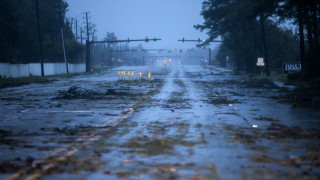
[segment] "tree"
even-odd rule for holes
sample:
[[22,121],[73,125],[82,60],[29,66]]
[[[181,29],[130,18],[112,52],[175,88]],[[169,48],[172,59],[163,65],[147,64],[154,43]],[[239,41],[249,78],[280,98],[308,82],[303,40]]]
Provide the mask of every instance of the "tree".
[[[114,32],[109,33],[108,31],[104,39],[106,41],[116,41],[117,39],[117,38]],[[114,43],[107,43],[108,45],[108,47],[117,45]]]
[[18,33],[16,25],[17,20],[16,19],[13,14],[13,10],[10,6],[10,3],[7,1],[0,1],[0,52],[0,62],[7,62],[15,58],[13,55],[17,52],[17,45],[14,43],[17,41]]
[[[275,10],[278,6],[278,2],[275,0],[263,0],[259,1],[255,0],[208,0],[203,2],[202,14],[205,20],[205,24],[194,26],[200,30],[208,30],[209,39],[207,43],[219,36],[221,36],[223,41],[222,47],[219,51],[225,51],[225,53],[219,52],[218,53],[220,60],[226,59],[220,56],[225,55],[231,57],[235,62],[237,70],[244,70],[251,73],[255,72],[257,57],[266,56],[267,58],[267,46],[270,52],[274,52],[285,51],[286,47],[281,47],[275,43],[272,37],[281,37],[283,39],[286,35],[284,29],[279,28],[275,22],[270,17],[274,15]],[[291,46],[295,43],[294,36],[290,36],[287,43]],[[271,64],[278,59],[274,55],[270,55]],[[281,46],[290,46],[285,43],[287,42],[282,42]],[[276,34],[268,34],[272,32]]]
[[[27,0],[23,1],[17,0],[1,0],[0,5],[0,62],[19,63],[23,63],[38,62],[39,57],[38,44],[35,40],[37,37],[37,21],[35,11],[35,4],[34,0]],[[45,62],[63,62],[63,57],[60,28],[61,22],[64,27],[66,43],[67,55],[70,62],[78,62],[78,57],[82,54],[83,48],[75,39],[74,35],[71,29],[70,24],[66,19],[65,15],[67,11],[68,4],[61,0],[40,0],[39,2],[41,34],[43,38],[43,44],[44,58]]]
[[302,64],[302,71],[304,79],[311,79],[315,78],[320,77],[320,73],[318,70],[320,67],[320,63],[319,56],[320,58],[319,37],[319,31],[320,9],[320,0],[310,0],[306,1],[294,0],[282,0],[279,4],[278,8],[276,12],[279,17],[283,20],[292,20],[298,27],[299,38],[300,44],[300,60]]

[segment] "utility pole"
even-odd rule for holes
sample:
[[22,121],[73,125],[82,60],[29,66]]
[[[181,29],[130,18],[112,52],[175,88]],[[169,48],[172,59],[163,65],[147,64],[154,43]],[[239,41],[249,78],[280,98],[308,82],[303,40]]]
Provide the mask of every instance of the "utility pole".
[[74,18],[71,18],[71,24],[70,25],[72,31],[73,28],[73,22]]
[[260,16],[260,20],[262,32],[262,38],[264,53],[266,73],[267,76],[270,76],[269,63],[268,53],[268,49],[266,41],[265,27],[264,22],[265,21],[264,16],[264,10],[261,0],[258,2],[260,2],[261,10]]
[[76,24],[75,22],[76,28],[76,34],[75,32],[76,37],[76,41],[78,41],[78,30],[77,19],[75,20]]
[[[181,40],[177,40],[180,41],[184,43],[185,42],[196,42],[200,43],[201,42],[205,42],[205,40],[201,40],[199,37],[197,40],[190,40],[183,38]],[[212,55],[211,48],[209,48],[209,57],[208,64],[211,65],[212,65]],[[209,41],[212,42],[223,42],[220,40],[211,40],[213,41]],[[197,46],[198,48],[198,45]]]
[[82,46],[83,44],[83,30],[81,26],[80,28],[80,40]]
[[90,58],[91,54],[90,47],[91,49],[89,38],[89,27],[88,18],[88,14],[86,11],[86,23],[87,33],[86,48],[86,72],[90,72],[91,69],[90,64]]
[[39,10],[39,5],[38,0],[36,0],[36,7],[37,23],[38,32],[39,48],[40,53],[41,69],[41,76],[44,76],[44,65],[43,58],[42,43],[41,31],[40,26]]
[[211,65],[212,65],[211,58],[211,52],[212,54],[211,49],[210,47],[209,49],[209,57],[208,64]]
[[87,35],[87,41],[89,41],[89,27],[88,16],[88,12],[86,12],[86,21]]
[[60,26],[61,34],[62,44],[64,59],[65,64],[66,68],[66,71],[68,75],[69,73],[68,64],[66,56],[65,45],[64,33],[63,26],[63,21],[62,12],[62,8],[61,3],[59,7],[60,17],[60,24],[61,22]]

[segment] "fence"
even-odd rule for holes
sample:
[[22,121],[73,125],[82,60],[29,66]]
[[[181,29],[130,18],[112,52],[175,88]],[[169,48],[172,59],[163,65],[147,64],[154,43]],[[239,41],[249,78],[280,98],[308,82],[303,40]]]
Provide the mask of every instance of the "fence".
[[[12,77],[21,77],[28,76],[31,74],[36,76],[40,76],[41,74],[41,68],[40,63],[19,64],[0,63],[0,74],[1,76]],[[66,72],[66,67],[64,63],[44,63],[44,74],[46,75],[65,74]],[[84,64],[68,64],[69,72],[70,73],[77,73],[86,72],[86,65]]]

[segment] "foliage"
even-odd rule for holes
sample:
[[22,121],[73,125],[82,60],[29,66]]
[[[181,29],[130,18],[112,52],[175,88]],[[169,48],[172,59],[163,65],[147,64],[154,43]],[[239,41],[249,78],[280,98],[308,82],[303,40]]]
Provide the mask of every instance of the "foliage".
[[[27,0],[23,1],[15,0],[2,0],[0,3],[0,27],[1,25],[0,34],[0,62],[17,63],[22,63],[39,62],[39,47],[38,34],[36,10],[36,5],[34,0]],[[63,62],[63,54],[61,34],[61,24],[63,28],[66,45],[67,57],[69,62],[77,62],[79,55],[81,55],[83,48],[75,39],[74,35],[71,29],[71,24],[66,20],[65,15],[67,10],[68,4],[62,0],[39,0],[39,6],[40,26],[42,39],[44,62]]]
[[[209,39],[202,45],[207,45],[212,40],[220,36],[223,42],[217,54],[217,58],[221,65],[225,65],[225,60],[227,56],[235,63],[237,70],[245,70],[248,72],[255,72],[257,57],[262,57],[268,55],[270,70],[275,71],[281,71],[281,64],[285,62],[301,61],[306,64],[303,67],[310,77],[319,76],[310,68],[314,67],[309,63],[314,64],[319,68],[316,58],[316,50],[312,50],[311,57],[307,57],[305,61],[299,57],[303,50],[301,43],[305,40],[293,33],[291,29],[285,28],[280,26],[281,24],[287,24],[288,21],[294,22],[298,27],[302,23],[302,37],[307,37],[308,41],[309,51],[316,48],[318,43],[319,28],[318,24],[319,20],[320,5],[318,0],[310,0],[306,2],[307,3],[297,0],[214,0],[207,0],[203,2],[202,13],[201,13],[205,20],[204,24],[195,26],[200,31],[208,30]],[[299,47],[299,41],[300,39],[300,50]]]
[[315,79],[320,77],[320,73],[318,70],[320,67],[319,58],[320,54],[319,47],[320,46],[319,41],[320,29],[319,25],[320,17],[320,1],[318,0],[298,1],[300,0],[281,0],[276,10],[275,14],[279,16],[281,20],[290,20],[297,25],[299,30],[300,52],[300,60],[302,64],[302,74],[304,79]]

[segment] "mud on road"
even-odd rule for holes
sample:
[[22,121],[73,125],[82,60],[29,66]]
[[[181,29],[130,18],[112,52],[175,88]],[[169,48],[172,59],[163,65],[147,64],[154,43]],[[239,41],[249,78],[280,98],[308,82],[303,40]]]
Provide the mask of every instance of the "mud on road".
[[276,97],[289,90],[277,86],[268,80],[245,79],[239,76],[232,75],[227,70],[213,67],[184,66],[170,67],[165,71],[160,67],[150,66],[148,67],[137,67],[136,71],[152,71],[151,85],[145,79],[141,85],[138,78],[133,82],[119,81],[115,71],[89,76],[82,76],[66,79],[62,78],[52,83],[31,85],[12,88],[1,89],[1,107],[0,143],[1,151],[0,168],[0,179],[287,179],[318,179],[320,175],[319,111],[305,109],[293,109],[287,104],[281,104]]

